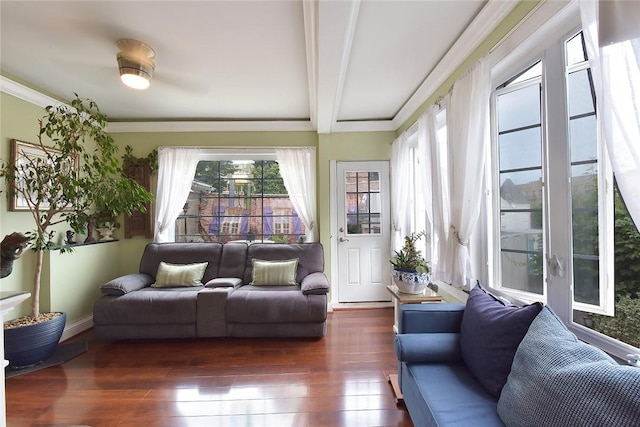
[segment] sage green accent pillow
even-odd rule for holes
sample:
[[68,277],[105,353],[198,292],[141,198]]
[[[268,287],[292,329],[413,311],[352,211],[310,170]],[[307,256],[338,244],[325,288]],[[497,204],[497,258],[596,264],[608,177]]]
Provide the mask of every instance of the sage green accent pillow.
[[252,280],[251,285],[259,286],[278,285],[296,285],[296,280],[297,266],[299,258],[279,261],[268,261],[256,259],[252,260],[253,269],[252,274]]
[[209,262],[186,264],[173,264],[162,262],[160,262],[156,275],[156,282],[150,286],[155,288],[172,287],[180,287],[203,286],[201,281]]

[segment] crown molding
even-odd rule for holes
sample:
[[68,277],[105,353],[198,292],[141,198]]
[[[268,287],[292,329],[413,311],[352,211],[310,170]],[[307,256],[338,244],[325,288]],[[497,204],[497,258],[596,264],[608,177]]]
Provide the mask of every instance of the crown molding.
[[390,131],[396,131],[397,127],[392,120],[376,120],[374,121],[336,121],[332,127],[332,132],[367,132]]
[[426,78],[416,91],[403,106],[392,120],[397,131],[427,100],[477,48],[506,17],[518,3],[519,1],[489,0],[476,17],[452,46],[430,74]]
[[64,104],[63,102],[16,82],[4,76],[0,76],[0,91],[40,107],[45,108],[46,106],[53,105]]
[[156,122],[109,122],[107,131],[111,133],[166,132],[239,132],[244,131],[248,132],[265,131],[316,131],[310,120],[302,120],[300,121],[178,121]]

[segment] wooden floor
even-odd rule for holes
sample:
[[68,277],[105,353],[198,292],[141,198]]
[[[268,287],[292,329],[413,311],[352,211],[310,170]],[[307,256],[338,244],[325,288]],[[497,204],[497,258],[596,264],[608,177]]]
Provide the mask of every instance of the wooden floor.
[[89,351],[65,364],[11,378],[6,381],[7,426],[177,426],[273,426],[278,427],[297,426],[413,426],[403,404],[397,406],[386,375],[396,371],[392,332],[393,312],[391,308],[380,309],[342,310],[329,313],[328,334],[320,340],[298,339],[220,339],[102,342],[94,338],[93,331],[88,331],[70,340],[88,340]]

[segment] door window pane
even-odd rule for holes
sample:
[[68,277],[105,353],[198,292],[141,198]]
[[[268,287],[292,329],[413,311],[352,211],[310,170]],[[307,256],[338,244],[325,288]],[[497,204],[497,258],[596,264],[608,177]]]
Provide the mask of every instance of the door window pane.
[[380,190],[380,178],[378,172],[362,171],[364,172],[348,172],[345,174],[346,204],[346,219],[347,229],[346,231],[348,235],[361,234],[381,234],[381,213]]

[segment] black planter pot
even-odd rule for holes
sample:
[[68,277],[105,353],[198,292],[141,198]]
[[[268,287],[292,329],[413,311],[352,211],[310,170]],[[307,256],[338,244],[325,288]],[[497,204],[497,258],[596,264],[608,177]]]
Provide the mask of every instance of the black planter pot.
[[41,323],[15,328],[4,330],[5,348],[5,359],[9,361],[9,366],[14,369],[17,369],[37,364],[50,358],[54,353],[61,337],[66,323],[66,314],[61,312],[61,315],[53,319]]

